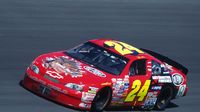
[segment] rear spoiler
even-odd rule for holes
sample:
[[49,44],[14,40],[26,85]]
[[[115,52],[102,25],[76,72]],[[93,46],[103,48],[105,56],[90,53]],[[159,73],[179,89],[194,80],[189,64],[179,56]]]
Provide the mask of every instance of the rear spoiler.
[[164,56],[153,51],[141,48],[140,47],[141,50],[153,56],[163,62],[165,62],[170,65],[178,69],[183,73],[187,75],[188,71],[188,69],[182,65],[178,63],[173,60],[168,58],[169,57]]

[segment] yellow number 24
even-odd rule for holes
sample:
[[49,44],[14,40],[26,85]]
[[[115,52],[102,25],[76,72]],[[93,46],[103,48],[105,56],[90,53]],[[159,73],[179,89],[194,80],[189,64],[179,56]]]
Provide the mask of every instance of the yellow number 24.
[[[138,97],[138,101],[143,101],[144,98],[147,94],[151,81],[152,80],[146,80],[144,85],[143,85],[141,89],[141,81],[139,80],[135,80],[132,85],[132,89],[130,93],[128,95],[125,100],[125,102],[129,102],[134,101],[134,100],[136,96]],[[137,92],[137,96],[136,94]]]
[[134,50],[135,51],[139,53],[145,53],[139,49],[127,44],[123,42],[117,41],[105,41],[105,43],[103,43],[111,47],[115,47],[113,48],[118,52],[123,55],[132,54]]

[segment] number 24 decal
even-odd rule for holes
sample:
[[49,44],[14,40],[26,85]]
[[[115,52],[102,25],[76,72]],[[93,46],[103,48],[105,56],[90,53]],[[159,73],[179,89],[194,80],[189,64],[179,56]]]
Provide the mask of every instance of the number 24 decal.
[[123,55],[132,54],[133,52],[134,51],[139,53],[143,53],[144,52],[134,47],[123,42],[117,41],[105,41],[104,45],[105,44],[108,45],[110,47],[114,47],[114,49],[118,52]]
[[151,80],[146,80],[144,85],[143,85],[141,89],[141,81],[139,80],[135,80],[132,85],[132,89],[130,93],[128,95],[125,100],[125,102],[129,102],[134,101],[134,100],[137,95],[138,98],[139,96],[138,101],[143,101],[143,100],[147,93],[151,82]]

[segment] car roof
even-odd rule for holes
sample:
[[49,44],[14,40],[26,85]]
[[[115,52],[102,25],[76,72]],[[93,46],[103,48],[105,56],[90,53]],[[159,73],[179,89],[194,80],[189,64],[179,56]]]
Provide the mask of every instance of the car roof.
[[[149,58],[147,59],[151,58],[152,60],[152,58],[156,59],[154,57],[147,53],[133,46],[121,41],[111,39],[107,39],[101,38],[103,39],[99,39],[89,40],[89,42],[91,42],[102,47],[106,48],[106,49],[111,51],[124,57],[128,58],[130,60],[136,59]],[[124,53],[124,52],[121,51],[128,51]]]

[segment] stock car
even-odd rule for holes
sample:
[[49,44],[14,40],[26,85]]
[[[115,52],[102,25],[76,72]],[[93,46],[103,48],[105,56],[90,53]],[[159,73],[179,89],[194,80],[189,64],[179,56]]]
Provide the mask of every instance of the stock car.
[[121,106],[139,107],[142,109],[149,109],[147,110],[155,109],[164,110],[171,100],[180,97],[185,96],[188,90],[186,74],[188,73],[188,69],[182,65],[172,60],[167,57],[147,49],[137,48],[123,42],[111,39],[93,39],[95,40],[90,40],[71,49],[57,52],[49,53],[41,55],[34,60],[27,69],[24,77],[21,83],[23,87],[33,92],[46,98],[67,106],[90,111],[93,112],[102,112],[106,107]]

